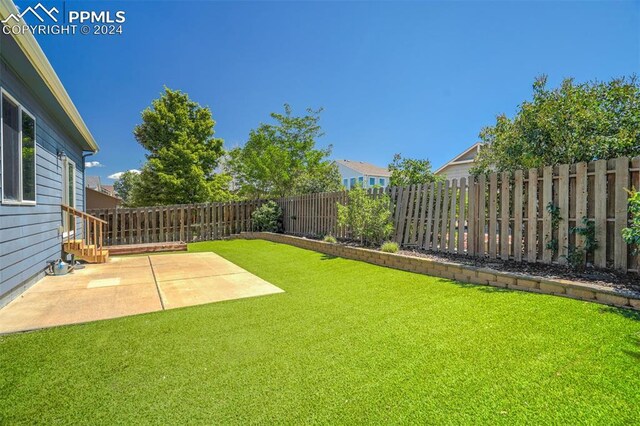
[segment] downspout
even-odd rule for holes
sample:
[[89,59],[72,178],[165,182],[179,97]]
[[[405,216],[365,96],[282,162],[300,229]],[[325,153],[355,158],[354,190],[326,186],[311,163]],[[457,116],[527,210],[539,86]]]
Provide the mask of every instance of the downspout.
[[89,151],[90,152],[83,153],[82,156],[82,182],[83,204],[83,211],[85,212],[87,211],[86,206],[86,197],[87,199],[86,185],[85,178],[86,180],[85,170],[86,166],[85,165],[86,161],[84,160],[90,156],[95,154],[95,152]]

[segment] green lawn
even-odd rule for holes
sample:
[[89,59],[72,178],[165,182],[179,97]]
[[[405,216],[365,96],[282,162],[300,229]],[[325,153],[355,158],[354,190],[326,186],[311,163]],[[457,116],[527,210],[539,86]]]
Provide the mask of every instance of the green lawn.
[[72,423],[90,419],[92,423],[290,423],[501,423],[628,424],[640,422],[640,317],[628,311],[563,298],[475,286],[375,266],[263,241],[235,241],[192,244],[189,251],[213,251],[284,289],[286,293],[9,336],[0,337],[0,423]]

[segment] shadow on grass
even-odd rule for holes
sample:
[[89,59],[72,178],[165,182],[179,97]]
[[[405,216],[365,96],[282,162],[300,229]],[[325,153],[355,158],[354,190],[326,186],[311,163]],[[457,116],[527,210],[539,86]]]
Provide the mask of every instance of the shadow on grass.
[[[600,310],[601,313],[612,313],[617,314],[629,319],[636,321],[640,321],[640,312],[631,309],[625,308],[620,308],[609,306],[603,306]],[[638,339],[638,343],[640,346],[640,339]]]
[[634,348],[636,349],[632,350],[623,349],[622,352],[634,358],[639,362],[640,362],[640,338],[638,337],[634,337],[630,339],[632,339],[632,344],[636,347]]
[[325,254],[324,254],[321,256],[321,260],[333,260],[338,258],[338,256],[331,255]]
[[459,287],[463,288],[472,289],[483,292],[490,293],[497,293],[514,292],[519,290],[496,287],[487,285],[468,283],[463,282],[450,279],[442,278],[438,278],[436,282],[442,283],[453,284]]

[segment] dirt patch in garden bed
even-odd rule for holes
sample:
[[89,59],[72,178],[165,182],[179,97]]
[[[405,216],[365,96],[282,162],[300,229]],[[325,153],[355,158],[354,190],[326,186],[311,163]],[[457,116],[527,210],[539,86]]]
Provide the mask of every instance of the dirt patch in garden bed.
[[447,253],[437,253],[414,249],[402,249],[397,253],[402,255],[425,258],[434,261],[444,261],[457,263],[463,265],[493,269],[498,271],[554,279],[562,279],[588,283],[593,283],[609,287],[618,290],[625,290],[640,293],[640,275],[631,273],[625,273],[588,267],[582,271],[578,271],[566,266],[555,264],[550,264],[507,261],[499,259],[480,258]]

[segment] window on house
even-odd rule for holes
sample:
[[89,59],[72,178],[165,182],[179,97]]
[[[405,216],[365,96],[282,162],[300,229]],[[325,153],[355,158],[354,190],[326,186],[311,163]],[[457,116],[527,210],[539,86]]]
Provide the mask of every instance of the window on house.
[[2,157],[1,161],[2,185],[2,203],[17,203],[34,204],[36,200],[35,163],[35,119],[6,93],[2,91],[2,100],[1,104],[2,112],[2,130],[1,135]]
[[351,178],[350,181],[350,188],[351,188],[355,187],[356,183],[356,178]]
[[385,185],[385,180],[384,178],[380,178],[379,180],[379,184],[384,187]]
[[358,181],[359,183],[363,183],[364,179],[361,175],[359,178],[358,176]]
[[345,188],[348,188],[349,181],[347,180],[349,179],[343,179],[343,184]]
[[371,186],[375,186],[375,178],[371,177],[370,179],[369,177],[369,185]]
[[74,208],[76,207],[75,192],[76,173],[75,172],[75,163],[71,160],[67,158],[64,161],[63,182],[64,186],[63,190],[62,199],[63,203],[69,206]]

